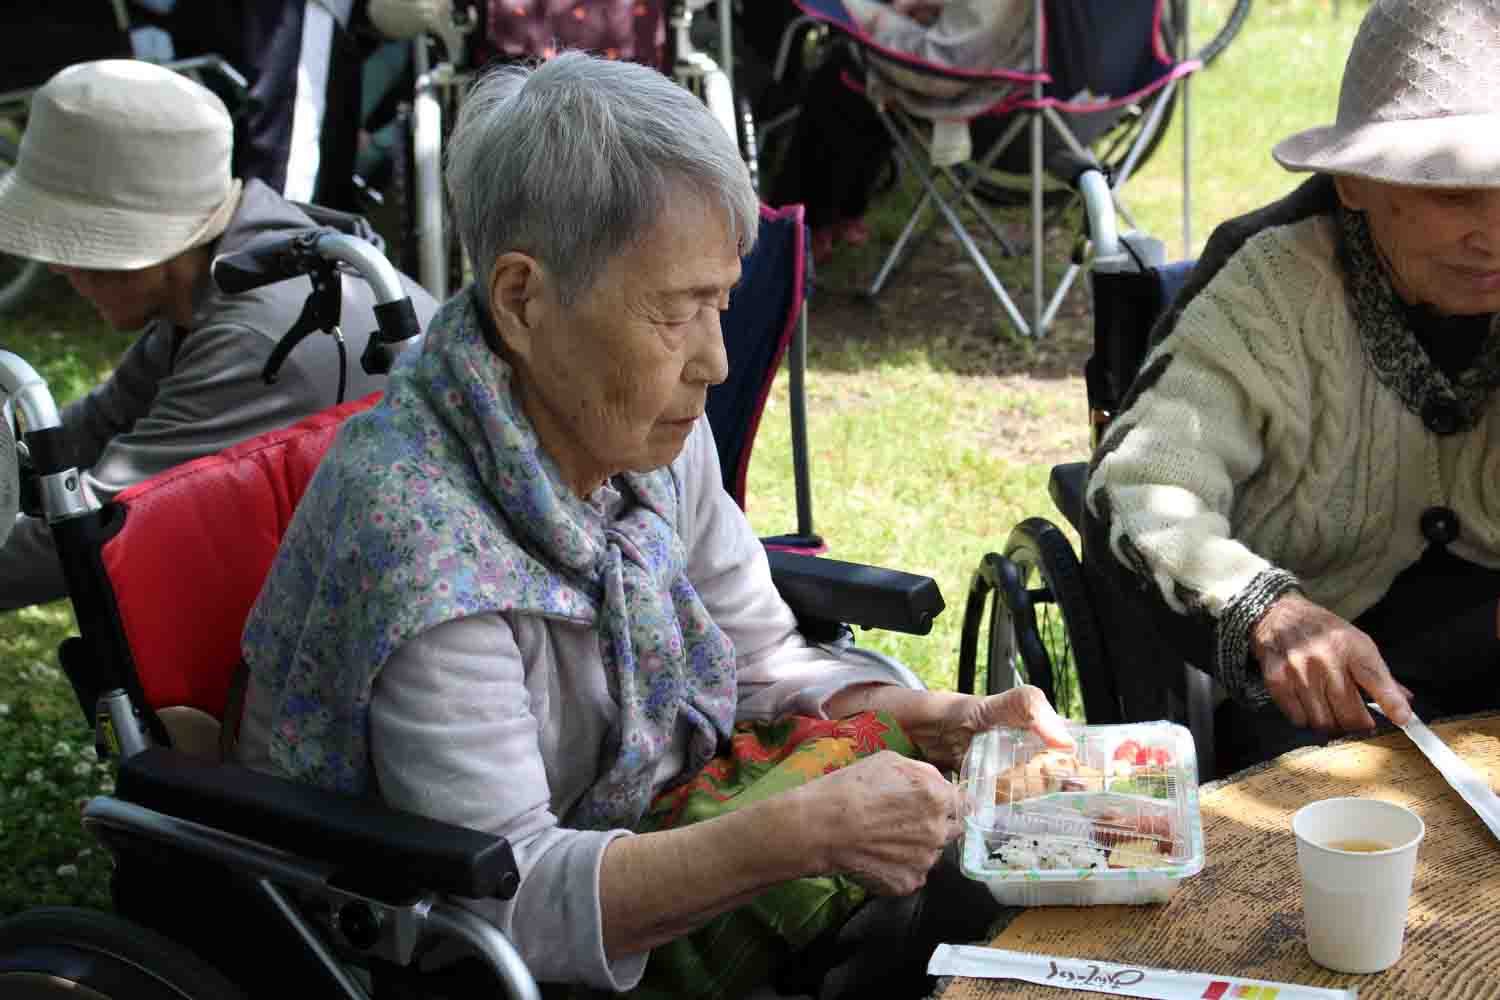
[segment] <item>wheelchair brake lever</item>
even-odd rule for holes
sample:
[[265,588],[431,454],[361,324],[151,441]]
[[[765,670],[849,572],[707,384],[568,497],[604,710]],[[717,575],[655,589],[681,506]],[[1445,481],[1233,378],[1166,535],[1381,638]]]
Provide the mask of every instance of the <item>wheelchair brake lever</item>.
[[313,286],[296,321],[274,346],[262,371],[262,378],[268,386],[277,382],[279,369],[293,349],[308,335],[315,332],[327,332],[341,338],[339,331],[342,304],[341,277],[336,262],[316,258],[307,274]]

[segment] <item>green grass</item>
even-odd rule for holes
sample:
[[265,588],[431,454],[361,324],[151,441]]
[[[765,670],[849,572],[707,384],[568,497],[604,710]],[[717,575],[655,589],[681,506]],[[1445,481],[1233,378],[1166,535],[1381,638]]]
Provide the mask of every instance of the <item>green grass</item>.
[[[1044,488],[1050,466],[1060,458],[1082,457],[1086,441],[1083,388],[1075,370],[1060,370],[1063,345],[1087,326],[1081,297],[1051,342],[1017,343],[981,287],[951,278],[957,248],[934,240],[935,270],[904,272],[886,295],[915,297],[902,308],[853,304],[837,290],[856,284],[869,258],[855,254],[827,270],[814,309],[808,385],[816,527],[829,539],[834,557],[898,567],[937,578],[950,606],[929,637],[864,633],[859,640],[907,661],[932,686],[951,686],[968,575],[984,553],[1001,547],[1013,524],[1030,515],[1052,513]],[[109,775],[83,757],[92,738],[56,665],[55,646],[74,629],[66,603],[0,615],[0,915],[39,903],[104,903],[107,857],[79,827],[78,802],[109,787]],[[1295,129],[1332,119],[1342,62],[1365,3],[1346,2],[1336,17],[1328,0],[1257,0],[1251,20],[1230,50],[1194,83],[1194,253],[1218,220],[1262,204],[1288,189],[1298,179],[1279,170],[1268,157],[1272,142]],[[19,317],[0,317],[0,347],[20,354],[38,368],[61,401],[74,398],[105,373],[130,340],[109,332],[56,281],[34,309]],[[763,534],[787,532],[795,523],[785,377],[779,380],[756,442],[747,503],[752,524]],[[1180,114],[1169,137],[1127,190],[1138,223],[1180,252]],[[1195,0],[1195,36],[1203,41],[1228,9],[1228,0]],[[905,197],[898,190],[885,197],[872,216],[879,230],[890,233]],[[943,315],[940,335],[921,320],[924,315]]]

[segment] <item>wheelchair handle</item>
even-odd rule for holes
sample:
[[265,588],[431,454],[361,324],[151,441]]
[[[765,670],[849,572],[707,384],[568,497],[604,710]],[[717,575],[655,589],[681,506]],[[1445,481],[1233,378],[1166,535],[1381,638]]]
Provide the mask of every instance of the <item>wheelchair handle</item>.
[[0,397],[8,397],[21,415],[27,432],[31,433],[61,426],[59,411],[45,381],[27,361],[12,352],[0,348]]
[[260,236],[236,252],[216,256],[210,271],[217,288],[228,294],[238,294],[340,263],[349,265],[368,282],[374,294],[377,331],[369,340],[360,362],[368,373],[388,372],[395,354],[389,346],[417,336],[422,330],[411,301],[394,266],[369,242],[326,228]]
[[[0,348],[0,402],[8,399],[19,414],[25,429],[24,438],[31,467],[38,478],[42,507],[49,522],[69,519],[91,512],[98,505],[82,487],[63,428],[58,408],[45,381],[27,361],[12,352]],[[0,472],[7,480],[14,474],[9,470],[17,456],[11,448],[4,457],[5,467]],[[0,542],[4,541],[13,524],[13,515],[0,531]],[[0,494],[9,489],[7,483],[0,483]]]
[[238,251],[216,256],[211,267],[212,278],[219,289],[228,294],[239,294],[312,271],[323,260],[349,264],[370,284],[378,303],[383,304],[397,301],[406,296],[398,272],[371,244],[328,228],[321,228],[266,235],[254,239]]
[[1083,197],[1088,217],[1088,231],[1094,247],[1096,261],[1110,261],[1122,255],[1122,251],[1113,197],[1109,184],[1102,172],[1096,169],[1089,169],[1080,174],[1075,184]]

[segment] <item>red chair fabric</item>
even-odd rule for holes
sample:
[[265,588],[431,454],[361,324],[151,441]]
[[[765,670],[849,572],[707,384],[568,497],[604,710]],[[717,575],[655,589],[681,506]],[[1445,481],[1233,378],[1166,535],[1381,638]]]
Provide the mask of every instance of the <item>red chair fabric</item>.
[[374,393],[179,467],[123,491],[114,500],[126,509],[122,527],[102,548],[101,558],[114,593],[119,617],[147,703],[154,709],[180,705],[195,707],[222,720],[229,688],[239,663],[241,631],[299,499],[344,419],[372,405],[380,396]]

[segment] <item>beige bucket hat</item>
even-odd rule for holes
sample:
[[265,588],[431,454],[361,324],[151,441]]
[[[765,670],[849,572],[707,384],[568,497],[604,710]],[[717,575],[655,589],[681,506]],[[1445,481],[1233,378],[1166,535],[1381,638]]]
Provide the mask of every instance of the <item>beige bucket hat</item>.
[[73,267],[107,270],[131,270],[153,266],[219,236],[237,207],[241,184],[231,175],[232,121],[222,102],[207,89],[170,70],[137,60],[107,60],[76,64],[57,73],[34,94],[15,167],[0,178],[0,252]]
[[1376,0],[1360,25],[1343,74],[1336,124],[1295,133],[1272,149],[1275,160],[1289,170],[1354,175],[1404,185],[1444,187],[1500,187],[1500,0]]

